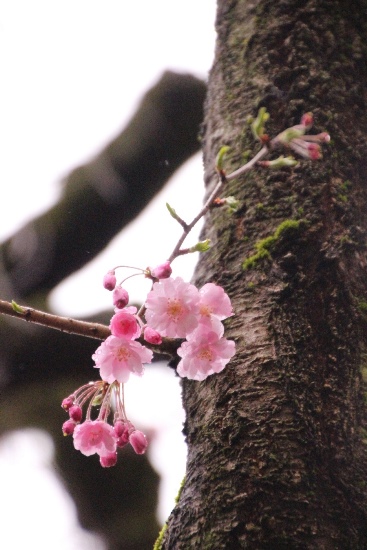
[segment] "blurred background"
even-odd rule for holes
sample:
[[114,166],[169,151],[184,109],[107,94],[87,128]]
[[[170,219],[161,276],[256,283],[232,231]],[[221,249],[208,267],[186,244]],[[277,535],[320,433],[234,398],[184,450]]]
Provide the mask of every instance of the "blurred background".
[[[108,320],[112,312],[110,295],[100,284],[105,272],[116,265],[155,266],[170,254],[181,232],[164,206],[168,201],[187,222],[199,211],[203,196],[202,165],[197,139],[206,79],[214,54],[215,1],[125,0],[33,0],[5,0],[0,7],[0,38],[2,89],[0,107],[1,180],[0,255],[0,298],[50,309],[62,315]],[[100,469],[96,457],[86,458],[73,450],[72,439],[62,437],[60,399],[91,378],[90,354],[99,342],[80,343],[67,335],[51,336],[46,329],[19,326],[26,323],[0,319],[1,413],[0,463],[2,543],[9,550],[28,548],[64,550],[115,548],[130,550],[147,548],[172,508],[184,473],[185,462],[179,382],[172,371],[160,363],[148,368],[143,378],[131,378],[126,387],[127,413],[138,427],[147,432],[151,442],[147,459],[122,452],[115,472]],[[133,278],[127,286],[132,302],[141,303],[150,287],[147,279]],[[174,263],[174,275],[190,280],[196,257],[183,257]],[[46,395],[54,405],[56,418],[44,402]],[[59,436],[50,437],[51,425],[59,426]],[[138,487],[143,477],[141,467],[148,477],[145,485]],[[85,233],[77,227],[83,213]],[[196,243],[199,227],[187,244]],[[144,529],[148,534],[145,543],[139,536]],[[73,473],[69,480],[62,467]],[[67,213],[74,212],[76,218],[68,219]],[[82,364],[86,353],[89,364]],[[136,494],[142,498],[133,504]]]

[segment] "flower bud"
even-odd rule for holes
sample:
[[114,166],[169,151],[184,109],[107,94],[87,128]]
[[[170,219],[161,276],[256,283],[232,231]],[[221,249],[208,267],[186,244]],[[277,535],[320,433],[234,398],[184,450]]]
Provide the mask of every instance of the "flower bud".
[[116,308],[121,309],[122,309],[128,304],[129,300],[129,296],[126,290],[121,287],[122,286],[117,286],[113,291],[113,304]]
[[162,338],[160,334],[155,330],[149,327],[146,327],[144,331],[144,340],[148,342],[149,343],[156,345],[160,345],[162,342]]
[[163,279],[168,278],[170,277],[172,273],[172,269],[169,261],[167,261],[150,270],[151,276],[157,279]]
[[70,396],[64,399],[63,400],[61,404],[62,408],[66,411],[70,411],[68,410],[73,406],[74,402],[74,396]]
[[106,455],[100,457],[100,463],[102,467],[111,467],[115,465],[117,461],[117,453],[115,452],[111,452]]
[[312,113],[308,112],[303,115],[301,119],[301,124],[307,127],[311,127],[313,124],[313,117]]
[[144,433],[138,430],[134,430],[130,435],[129,438],[129,442],[137,454],[144,454],[147,448],[148,444],[146,437]]
[[70,407],[69,412],[70,419],[71,419],[75,422],[79,423],[82,417],[82,411],[81,407],[77,405],[72,405],[74,406]]
[[112,269],[112,271],[109,271],[104,275],[103,280],[103,284],[104,288],[110,291],[111,291],[115,288],[116,282],[116,278],[115,273]]
[[76,426],[75,422],[73,420],[69,419],[62,425],[62,431],[64,435],[64,436],[71,435],[72,435]]

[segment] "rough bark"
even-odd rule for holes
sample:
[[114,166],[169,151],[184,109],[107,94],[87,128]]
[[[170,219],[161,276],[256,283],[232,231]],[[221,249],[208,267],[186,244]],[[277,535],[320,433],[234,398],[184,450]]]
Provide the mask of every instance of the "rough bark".
[[[264,105],[271,114],[269,129],[271,137],[288,126],[298,123],[303,112],[312,111],[315,118],[314,132],[329,130],[333,142],[321,161],[270,173],[260,169],[228,185],[225,194],[238,196],[243,205],[232,218],[217,209],[207,217],[204,232],[214,246],[199,262],[194,282],[201,284],[210,280],[221,284],[231,296],[236,316],[227,323],[227,335],[237,340],[238,354],[220,376],[212,376],[202,383],[184,381],[183,400],[187,416],[185,431],[188,447],[187,476],[177,505],[170,517],[161,548],[168,549],[363,549],[367,547],[367,512],[366,409],[364,401],[363,375],[366,371],[367,276],[366,267],[367,202],[366,175],[367,3],[363,0],[351,3],[343,0],[219,0],[217,22],[218,39],[215,62],[210,77],[206,114],[204,154],[208,192],[215,184],[214,159],[221,145],[231,146],[228,172],[238,167],[248,149],[252,155],[258,150],[245,119]],[[245,271],[240,265],[256,252],[255,244],[275,232],[286,219],[300,222],[284,225],[268,256]]]

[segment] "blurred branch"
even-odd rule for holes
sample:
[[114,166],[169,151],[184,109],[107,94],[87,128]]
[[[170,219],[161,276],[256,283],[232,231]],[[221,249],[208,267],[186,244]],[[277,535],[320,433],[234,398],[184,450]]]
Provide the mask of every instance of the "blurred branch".
[[36,292],[49,291],[67,276],[84,265],[100,252],[113,237],[140,212],[180,166],[200,148],[198,136],[203,116],[203,105],[206,88],[205,83],[193,76],[166,72],[155,86],[146,93],[132,119],[123,132],[89,163],[74,170],[65,181],[62,196],[55,206],[29,223],[0,246],[0,259],[3,263],[0,285],[2,297],[7,299],[27,297]]

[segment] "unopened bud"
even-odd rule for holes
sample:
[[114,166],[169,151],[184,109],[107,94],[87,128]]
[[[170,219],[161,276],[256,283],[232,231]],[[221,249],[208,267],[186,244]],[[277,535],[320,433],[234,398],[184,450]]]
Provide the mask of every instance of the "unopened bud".
[[117,453],[115,452],[111,452],[106,455],[100,457],[100,463],[102,467],[111,467],[115,465],[117,461]]
[[261,107],[256,118],[257,119],[254,119],[251,125],[251,129],[253,134],[255,138],[260,140],[261,141],[264,135],[265,125],[270,116],[265,107]]
[[80,406],[78,405],[74,405],[69,409],[69,413],[70,419],[71,419],[75,422],[79,423],[82,417],[82,410]]
[[105,275],[103,279],[103,284],[104,288],[110,291],[112,291],[115,287],[116,283],[116,279],[115,272],[113,271],[108,271]]
[[206,239],[205,241],[198,242],[197,244],[192,247],[189,248],[189,252],[205,252],[210,249],[210,239]]
[[308,112],[303,115],[301,119],[301,124],[307,128],[311,127],[313,124],[313,116],[311,112]]
[[159,279],[163,279],[168,278],[170,277],[172,273],[172,269],[169,261],[167,261],[163,263],[152,269],[150,269],[150,273],[153,278]]
[[71,435],[72,435],[75,429],[76,424],[73,420],[69,419],[62,425],[62,431],[64,435],[64,436]]
[[154,345],[160,345],[162,342],[162,338],[160,334],[155,330],[150,327],[146,327],[144,331],[144,340]]
[[122,309],[128,304],[129,300],[129,296],[126,290],[121,287],[122,286],[117,286],[113,291],[113,304],[116,308],[121,309]]
[[137,454],[144,454],[146,451],[148,444],[146,437],[144,433],[138,430],[134,430],[130,435],[129,438],[129,442]]

